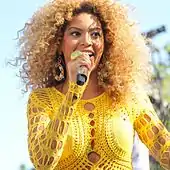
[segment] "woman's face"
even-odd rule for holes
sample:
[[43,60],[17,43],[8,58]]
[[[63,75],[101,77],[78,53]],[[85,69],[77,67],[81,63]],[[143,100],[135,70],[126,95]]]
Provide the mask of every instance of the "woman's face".
[[71,60],[71,55],[73,52],[78,50],[82,52],[85,52],[89,54],[89,58],[92,54],[94,57],[94,67],[95,69],[99,62],[103,53],[104,47],[104,38],[102,29],[101,24],[98,19],[94,15],[85,13],[82,13],[78,15],[73,17],[72,21],[70,22],[66,28],[61,46],[61,49],[64,55],[66,64]]

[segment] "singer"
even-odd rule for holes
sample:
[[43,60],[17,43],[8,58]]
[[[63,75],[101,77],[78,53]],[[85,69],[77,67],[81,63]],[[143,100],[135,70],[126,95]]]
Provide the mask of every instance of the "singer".
[[26,85],[27,90],[31,89],[31,93],[29,97],[27,110],[28,124],[28,147],[31,161],[37,170],[128,170],[132,170],[132,151],[135,131],[140,139],[147,147],[155,159],[160,162],[161,166],[166,170],[170,170],[170,135],[157,116],[153,109],[144,87],[148,82],[150,76],[149,61],[149,53],[143,38],[138,30],[137,25],[128,18],[128,8],[116,1],[112,0],[53,0],[48,3],[35,12],[31,20],[26,24],[20,35],[19,41],[21,49],[20,56],[17,60],[21,60],[23,64],[21,72],[21,77]]

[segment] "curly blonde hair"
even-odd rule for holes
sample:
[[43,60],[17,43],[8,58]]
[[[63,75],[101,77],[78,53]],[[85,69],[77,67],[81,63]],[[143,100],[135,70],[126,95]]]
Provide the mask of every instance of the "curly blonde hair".
[[22,68],[20,71],[20,76],[26,85],[26,87],[36,88],[49,87],[54,86],[55,79],[52,73],[54,68],[54,59],[58,50],[63,37],[65,27],[69,21],[71,21],[72,17],[82,11],[84,6],[90,6],[92,14],[96,15],[102,24],[105,40],[105,47],[103,56],[99,66],[98,67],[98,83],[112,96],[113,100],[125,100],[132,92],[134,88],[147,82],[149,75],[149,70],[148,59],[149,53],[144,40],[137,28],[137,24],[131,21],[128,17],[128,10],[127,6],[122,5],[116,1],[108,0],[70,0],[66,1],[62,0],[53,0],[38,10],[33,16],[28,23],[26,23],[19,38],[20,52],[19,60],[22,60]]

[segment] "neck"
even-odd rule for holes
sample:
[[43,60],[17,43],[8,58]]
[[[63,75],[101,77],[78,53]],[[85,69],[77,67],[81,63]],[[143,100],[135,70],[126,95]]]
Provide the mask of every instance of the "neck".
[[85,93],[87,92],[91,93],[92,91],[92,93],[96,91],[98,91],[99,87],[98,85],[97,74],[96,72],[92,72],[90,75],[88,83],[86,88]]
[[97,72],[95,69],[90,75],[88,83],[86,88],[82,97],[82,99],[90,99],[95,97],[98,96],[104,92],[104,90],[99,87],[97,77]]

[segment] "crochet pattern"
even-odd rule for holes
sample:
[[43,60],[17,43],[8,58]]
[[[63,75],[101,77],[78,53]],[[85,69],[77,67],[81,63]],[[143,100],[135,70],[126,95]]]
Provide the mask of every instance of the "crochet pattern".
[[161,161],[162,166],[166,169],[170,169],[170,166],[168,162],[168,155],[170,152],[170,143],[166,141],[170,140],[170,135],[159,120],[155,113],[148,107],[144,109],[134,108],[127,106],[122,106],[119,104],[113,108],[112,101],[108,94],[104,93],[97,97],[87,100],[82,100],[81,97],[85,87],[81,87],[71,83],[68,91],[66,95],[62,94],[54,88],[49,88],[37,89],[31,93],[28,104],[28,120],[29,140],[28,138],[30,156],[33,163],[37,170],[100,170],[132,170],[132,162],[131,158],[134,134],[135,129],[138,133],[141,139],[151,151],[153,155],[157,154],[158,155],[157,159]]

